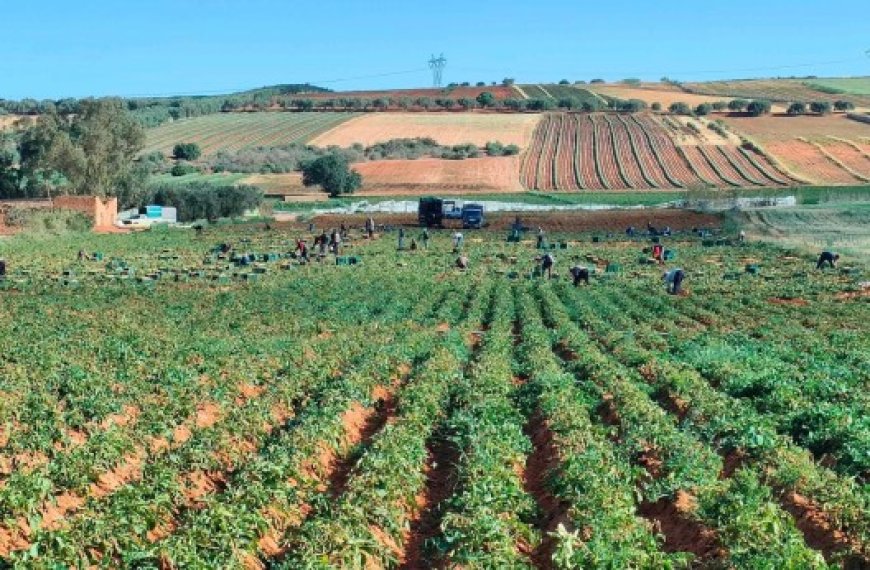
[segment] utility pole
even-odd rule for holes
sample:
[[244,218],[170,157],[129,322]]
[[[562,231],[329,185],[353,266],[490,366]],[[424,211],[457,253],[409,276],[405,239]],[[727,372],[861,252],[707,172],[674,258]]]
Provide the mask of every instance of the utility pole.
[[433,54],[429,61],[429,66],[433,73],[433,87],[438,88],[442,87],[442,78],[443,70],[446,66],[447,61],[443,53],[437,59]]

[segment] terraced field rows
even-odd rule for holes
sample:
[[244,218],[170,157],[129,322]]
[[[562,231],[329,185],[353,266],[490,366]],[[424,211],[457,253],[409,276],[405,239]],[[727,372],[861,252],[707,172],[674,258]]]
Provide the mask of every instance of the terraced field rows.
[[675,188],[714,187],[781,186],[795,183],[787,175],[781,172],[762,155],[733,146],[693,144],[677,145],[671,135],[658,118],[648,115],[577,114],[551,113],[541,120],[529,149],[524,155],[521,167],[521,182],[527,189],[546,190]]

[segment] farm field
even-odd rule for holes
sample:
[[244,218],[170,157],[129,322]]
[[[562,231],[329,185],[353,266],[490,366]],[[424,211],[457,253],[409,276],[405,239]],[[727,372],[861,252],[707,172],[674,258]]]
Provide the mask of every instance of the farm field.
[[798,117],[772,116],[754,118],[726,117],[725,122],[735,130],[749,136],[779,161],[791,172],[803,179],[818,184],[859,184],[870,177],[870,126],[851,120],[841,115]]
[[296,143],[308,143],[315,137],[356,116],[354,113],[340,113],[318,112],[307,113],[283,112],[258,112],[254,113],[222,113],[171,122],[146,131],[147,138],[144,153],[158,151],[170,156],[175,144],[185,142],[199,144],[204,155],[210,155],[222,150],[230,151],[261,146],[278,146]]
[[435,139],[439,144],[448,145],[471,143],[482,146],[491,141],[518,145],[522,150],[526,147],[540,118],[538,114],[465,113],[393,113],[365,114],[345,123],[313,139],[310,143],[323,147],[333,145],[345,147],[356,143],[368,146],[393,139],[427,137]]
[[821,116],[803,116],[791,117],[783,115],[768,115],[760,117],[743,117],[723,115],[721,118],[729,125],[739,132],[747,134],[754,140],[762,144],[771,141],[789,140],[798,137],[803,137],[813,140],[822,139],[832,136],[849,139],[864,144],[870,144],[870,125],[865,124],[852,120],[841,114],[832,114]]
[[590,84],[583,88],[603,96],[624,99],[638,99],[650,104],[657,102],[661,104],[663,109],[667,109],[672,103],[683,102],[693,107],[703,103],[712,103],[718,101],[726,101],[732,99],[728,97],[721,97],[705,95],[697,95],[678,90],[671,90],[655,89],[644,87],[635,87],[624,85],[602,84]]
[[723,187],[780,186],[795,183],[762,155],[731,145],[704,144],[686,125],[669,117],[661,118],[648,114],[625,115],[617,114],[595,114],[583,115],[553,113],[545,116],[535,132],[535,136],[523,158],[520,177],[524,188],[541,190],[580,190]]
[[870,96],[870,77],[852,77],[848,78],[818,78],[805,81],[810,87],[817,88],[840,90],[848,94]]
[[787,103],[794,102],[829,101],[841,100],[850,101],[858,108],[870,108],[870,96],[847,94],[833,94],[825,93],[813,88],[807,83],[812,80],[805,80],[755,79],[757,80],[718,81],[699,83],[682,83],[683,90],[696,94],[757,99],[766,99],[772,101]]
[[[423,158],[411,160],[388,160],[354,163],[351,167],[363,176],[363,186],[353,194],[362,197],[373,195],[385,196],[398,194],[447,193],[469,193],[520,192],[524,190],[519,183],[519,156],[487,157],[459,160],[448,160]],[[300,196],[320,196],[325,201],[328,196],[318,189],[303,187],[300,173],[283,174],[260,174],[247,177],[242,182],[259,186],[268,194]]]
[[[211,226],[204,235],[172,230],[126,235],[7,239],[2,243],[11,274],[0,292],[0,307],[17,318],[0,320],[3,357],[0,361],[0,563],[18,567],[285,568],[560,568],[671,567],[798,568],[857,567],[870,561],[867,477],[870,472],[866,382],[870,373],[866,267],[845,258],[837,270],[814,271],[815,257],[765,244],[728,245],[722,232],[701,239],[688,231],[662,240],[688,274],[685,296],[665,295],[659,266],[648,262],[649,239],[607,239],[602,225],[583,233],[548,228],[547,240],[559,244],[555,279],[528,278],[537,253],[529,242],[505,243],[505,232],[469,232],[464,247],[472,268],[464,272],[452,269],[451,232],[435,230],[428,251],[397,252],[394,232],[364,241],[354,220],[347,251],[362,265],[336,265],[332,258],[302,266],[288,255],[305,225]],[[238,266],[212,252],[218,242],[258,255],[254,265]],[[566,270],[575,261],[596,268],[589,287],[572,288]],[[716,226],[716,219],[673,210],[689,224]],[[73,262],[78,249],[104,252],[102,262]],[[617,228],[630,220],[608,212]]]

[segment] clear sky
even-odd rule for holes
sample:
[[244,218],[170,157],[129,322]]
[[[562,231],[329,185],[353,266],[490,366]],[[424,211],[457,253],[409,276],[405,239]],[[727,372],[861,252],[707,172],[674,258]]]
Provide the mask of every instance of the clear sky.
[[870,75],[870,6],[866,0],[841,0],[837,2],[765,0],[726,2],[670,0],[633,2],[566,0],[429,1],[357,0],[282,1],[274,0],[87,0],[83,2],[42,0],[31,2],[4,2],[0,27],[0,97],[7,99],[220,93],[278,83],[310,82],[339,90],[430,86],[431,78],[426,62],[431,53],[444,53],[448,60],[443,82],[494,81],[513,76],[519,83],[602,78],[613,81],[632,76],[655,81],[664,75],[684,81],[779,75]]

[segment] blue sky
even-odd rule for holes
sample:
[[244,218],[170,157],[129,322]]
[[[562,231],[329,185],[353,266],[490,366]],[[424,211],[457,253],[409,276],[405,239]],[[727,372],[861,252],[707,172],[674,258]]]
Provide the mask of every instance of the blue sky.
[[430,2],[382,0],[285,1],[169,0],[128,1],[90,0],[83,2],[44,0],[37,2],[10,2],[3,6],[0,28],[0,97],[12,99],[120,95],[127,96],[225,92],[276,83],[313,82],[338,90],[429,86],[432,78],[425,63],[431,53],[444,53],[448,60],[444,81],[493,81],[514,76],[520,83],[600,78],[611,80],[632,77],[655,80],[662,76],[690,80],[781,75],[870,75],[870,25],[866,0],[842,0],[838,2],[761,0],[750,2],[655,1],[631,2],[584,2],[580,0],[460,2],[452,0]]

